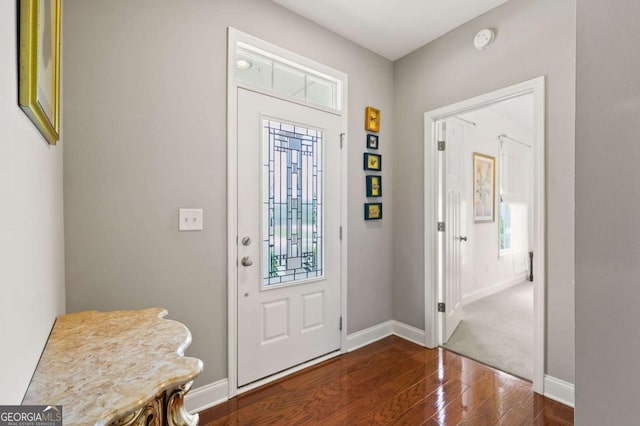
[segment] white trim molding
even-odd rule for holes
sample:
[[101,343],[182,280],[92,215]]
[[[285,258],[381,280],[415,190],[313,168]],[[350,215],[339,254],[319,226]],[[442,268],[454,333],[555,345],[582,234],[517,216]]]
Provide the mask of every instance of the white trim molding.
[[392,323],[392,334],[399,337],[424,347],[425,335],[425,331],[401,322],[393,320]]
[[185,396],[184,402],[185,407],[189,413],[194,414],[227,401],[228,399],[228,379],[223,379],[192,390]]
[[436,227],[439,202],[437,188],[444,183],[439,177],[439,162],[444,160],[437,153],[436,123],[443,119],[526,94],[533,94],[534,102],[534,133],[533,144],[534,166],[534,188],[533,239],[534,263],[533,267],[534,285],[534,318],[533,391],[543,394],[545,355],[545,314],[546,262],[545,182],[546,84],[543,76],[424,113],[424,249],[425,299],[425,346],[431,348],[437,347],[441,342],[442,316],[437,313],[436,306],[443,292],[443,275],[439,272],[443,264],[443,259],[438,250],[439,233]]
[[575,385],[560,379],[545,374],[544,381],[544,396],[548,398],[573,408],[575,407]]
[[347,336],[347,351],[350,352],[368,345],[384,338],[394,335],[424,347],[424,331],[414,327],[395,320],[391,320],[351,334]]
[[524,282],[529,282],[526,280],[527,274],[523,273],[514,278],[497,283],[490,286],[479,289],[468,293],[463,295],[463,306],[468,304],[497,293],[507,289],[511,287]]
[[350,352],[368,345],[382,339],[392,335],[393,333],[393,320],[388,321],[351,334],[347,335],[347,351]]

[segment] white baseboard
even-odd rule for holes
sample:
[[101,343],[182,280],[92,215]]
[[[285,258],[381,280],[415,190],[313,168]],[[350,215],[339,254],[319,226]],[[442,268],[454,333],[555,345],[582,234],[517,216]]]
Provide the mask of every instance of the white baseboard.
[[223,379],[216,382],[191,390],[185,397],[184,401],[185,407],[189,413],[193,414],[224,402],[228,400],[228,379]]
[[526,281],[527,273],[523,273],[512,279],[501,282],[463,295],[463,305],[465,305],[502,291],[508,288]]
[[393,326],[394,320],[388,321],[360,331],[347,336],[347,346],[346,351],[349,352],[370,344],[376,341],[380,340],[393,334]]
[[573,407],[575,406],[575,385],[548,375],[545,375],[544,382],[544,396],[568,406]]
[[393,334],[404,339],[412,342],[417,344],[421,346],[425,346],[425,334],[424,330],[419,329],[401,322],[393,320]]
[[424,346],[425,340],[425,332],[422,330],[395,320],[391,320],[352,334],[347,336],[347,353],[375,342],[389,336],[394,335],[422,346]]

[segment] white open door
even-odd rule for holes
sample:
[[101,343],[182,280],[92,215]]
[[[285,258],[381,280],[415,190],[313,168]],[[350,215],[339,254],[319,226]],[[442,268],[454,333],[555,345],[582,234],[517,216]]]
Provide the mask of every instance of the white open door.
[[341,336],[340,327],[340,197],[341,191],[340,116],[266,95],[238,88],[238,252],[238,319],[238,386],[243,386],[297,365],[340,349]]
[[462,297],[462,282],[468,275],[463,272],[468,263],[464,262],[467,238],[467,206],[468,195],[467,191],[464,155],[464,126],[455,123],[440,121],[438,125],[439,140],[444,141],[445,151],[440,153],[443,157],[441,162],[442,170],[440,176],[444,178],[444,185],[440,185],[441,191],[441,215],[445,223],[445,230],[441,239],[441,251],[444,255],[442,271],[441,270],[443,287],[440,301],[444,303],[444,308],[441,335],[441,344],[446,343],[460,323],[463,318]]

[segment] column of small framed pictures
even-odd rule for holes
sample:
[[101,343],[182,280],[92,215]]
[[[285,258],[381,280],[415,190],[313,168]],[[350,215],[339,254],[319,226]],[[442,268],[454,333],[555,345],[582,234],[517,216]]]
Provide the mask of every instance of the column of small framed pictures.
[[[378,134],[380,126],[380,111],[372,107],[366,107],[365,114],[365,130],[373,133],[367,133],[366,138],[366,146],[368,150],[379,150],[379,138]],[[379,174],[366,174],[366,198],[382,198],[382,176]],[[367,172],[381,172],[382,168],[382,155],[369,152],[365,152],[363,156],[363,169]],[[382,219],[383,211],[381,202],[368,202],[364,204],[364,220],[378,220]]]

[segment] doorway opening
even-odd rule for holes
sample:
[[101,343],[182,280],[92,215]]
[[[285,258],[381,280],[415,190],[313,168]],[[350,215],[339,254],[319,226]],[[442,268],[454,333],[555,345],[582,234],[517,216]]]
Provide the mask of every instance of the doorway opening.
[[541,77],[425,114],[425,223],[434,225],[425,227],[426,303],[427,347],[441,346],[512,374],[532,381],[534,391],[542,394],[544,377],[544,179],[544,81]]

